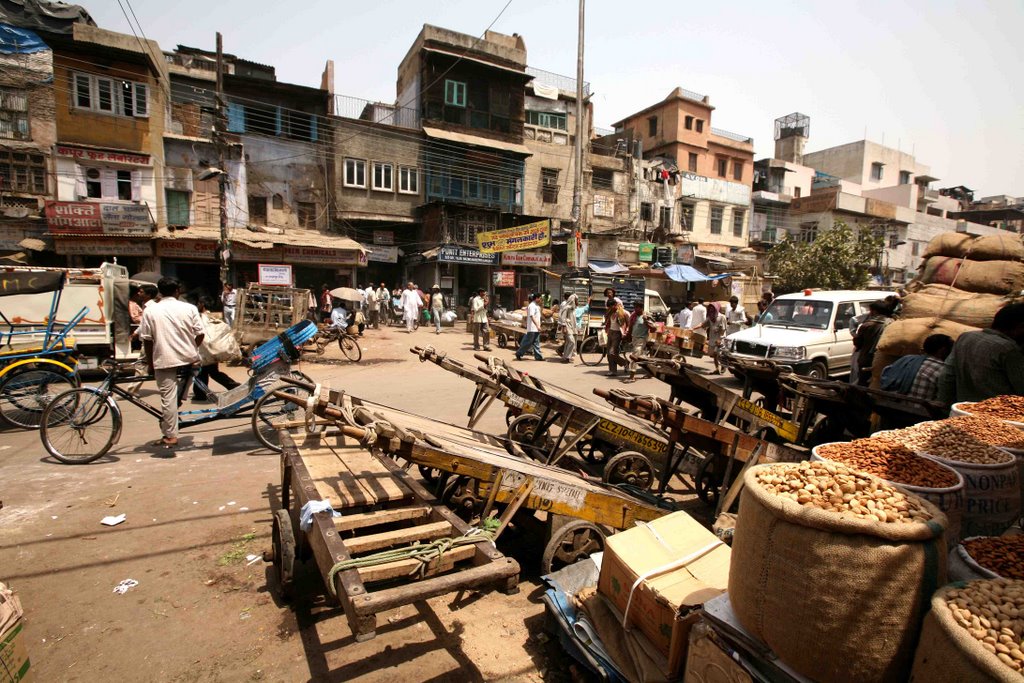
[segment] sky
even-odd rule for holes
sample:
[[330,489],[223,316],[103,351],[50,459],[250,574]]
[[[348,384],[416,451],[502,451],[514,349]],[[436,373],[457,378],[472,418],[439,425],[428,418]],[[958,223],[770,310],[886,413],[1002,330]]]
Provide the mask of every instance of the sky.
[[[585,76],[594,94],[595,124],[604,127],[664,98],[676,86],[711,96],[713,126],[754,137],[757,158],[773,155],[773,119],[797,111],[810,116],[809,152],[866,138],[913,154],[940,179],[932,188],[967,184],[978,197],[999,194],[1024,197],[1024,41],[1024,3],[1019,0],[848,0],[841,2],[689,2],[685,0],[645,0],[636,4],[592,0],[586,5]],[[130,33],[123,9],[133,10],[143,33],[167,51],[178,44],[213,50],[216,30],[224,35],[225,52],[276,67],[279,80],[318,87],[326,60],[335,61],[335,92],[363,99],[394,102],[397,67],[425,22],[479,37],[493,21],[493,31],[524,36],[530,66],[570,76],[575,76],[577,2],[567,0],[503,0],[384,1],[318,0],[282,3],[277,0],[81,0],[100,27]]]

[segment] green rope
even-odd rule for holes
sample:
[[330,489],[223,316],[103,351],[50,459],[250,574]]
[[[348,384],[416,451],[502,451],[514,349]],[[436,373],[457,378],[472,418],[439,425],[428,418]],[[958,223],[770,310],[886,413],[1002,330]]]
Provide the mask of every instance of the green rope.
[[332,596],[336,598],[335,578],[338,573],[348,570],[376,566],[408,559],[416,559],[421,563],[409,573],[410,575],[418,573],[422,576],[430,562],[438,560],[446,553],[455,547],[493,540],[494,533],[501,522],[493,517],[483,521],[481,528],[472,530],[466,535],[454,538],[442,538],[426,544],[417,543],[406,547],[375,553],[361,557],[337,562],[330,570],[327,577],[327,586]]

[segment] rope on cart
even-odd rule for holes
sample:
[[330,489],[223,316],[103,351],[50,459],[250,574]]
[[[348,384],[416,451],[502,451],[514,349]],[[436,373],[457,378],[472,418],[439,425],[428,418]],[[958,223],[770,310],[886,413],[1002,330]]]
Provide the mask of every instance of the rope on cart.
[[418,560],[420,564],[411,571],[409,575],[419,574],[419,578],[423,578],[430,563],[441,559],[444,554],[457,547],[483,542],[493,542],[494,533],[499,523],[495,517],[484,521],[483,527],[473,527],[462,536],[453,538],[443,538],[424,544],[415,544],[402,548],[384,551],[335,563],[329,571],[326,582],[331,595],[338,598],[334,579],[338,573],[352,569],[376,566],[409,559]]
[[319,401],[322,387],[321,383],[316,383],[313,390],[306,400],[305,411],[305,428],[308,433],[313,433],[315,430],[315,421],[316,417],[315,408]]
[[499,383],[501,378],[509,375],[508,370],[503,361],[494,356],[489,356],[487,362],[488,367],[490,370],[492,379]]
[[438,360],[444,360],[446,356],[446,352],[437,352],[432,345],[429,345],[424,348],[422,348],[418,354],[421,363],[428,360],[431,355],[435,355]]
[[614,388],[609,391],[610,395],[624,402],[632,402],[640,400],[649,402],[652,406],[650,420],[657,422],[661,422],[663,418],[663,412],[660,400],[654,395],[638,395],[619,388]]

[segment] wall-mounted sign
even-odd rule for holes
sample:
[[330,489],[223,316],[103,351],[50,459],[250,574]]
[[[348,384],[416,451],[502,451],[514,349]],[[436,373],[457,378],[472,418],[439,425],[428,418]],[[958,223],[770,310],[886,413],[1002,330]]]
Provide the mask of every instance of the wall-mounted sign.
[[641,242],[638,246],[638,260],[642,262],[650,262],[653,260],[654,244],[649,242]]
[[151,256],[153,253],[152,240],[125,240],[105,239],[101,237],[97,239],[55,239],[55,253],[66,255],[119,256]]
[[614,218],[615,210],[615,202],[614,197],[605,195],[595,194],[593,202],[593,215],[596,217],[609,217]]
[[175,239],[159,239],[156,244],[156,254],[162,258],[195,260],[212,261],[216,260],[216,242],[211,240]]
[[294,284],[292,266],[285,264],[266,264],[260,263],[258,266],[258,280],[260,285],[281,286],[290,287]]
[[97,162],[120,163],[138,165],[151,165],[151,157],[145,154],[129,152],[121,152],[74,147],[65,145],[56,145],[56,152],[58,156],[70,157],[84,161]]
[[437,260],[443,263],[455,263],[481,265],[496,265],[498,258],[496,253],[482,253],[477,249],[469,247],[463,247],[452,245],[446,245],[441,247],[438,253]]
[[394,231],[385,231],[375,230],[373,233],[373,244],[380,245],[389,246],[394,244]]
[[477,233],[476,239],[479,250],[484,253],[496,253],[510,251],[532,249],[548,245],[550,241],[550,220],[547,219],[511,228]]
[[48,229],[51,234],[124,235],[133,235],[144,236],[152,233],[154,225],[147,204],[124,204],[89,202],[68,202],[47,200],[45,204],[45,213]]
[[324,267],[366,265],[366,254],[358,250],[338,249],[326,247],[287,245],[280,247],[283,251],[283,260],[289,263],[322,265]]
[[695,260],[695,245],[691,244],[680,244],[675,247],[675,263],[685,265],[693,265]]
[[515,287],[515,271],[495,271],[493,274],[493,283],[495,287]]
[[397,264],[398,258],[398,247],[391,246],[367,245],[362,245],[366,250],[366,257],[368,261]]
[[505,252],[501,254],[501,264],[507,266],[517,266],[546,267],[550,266],[552,262],[552,257],[550,253],[534,252],[524,252],[516,251],[514,252]]

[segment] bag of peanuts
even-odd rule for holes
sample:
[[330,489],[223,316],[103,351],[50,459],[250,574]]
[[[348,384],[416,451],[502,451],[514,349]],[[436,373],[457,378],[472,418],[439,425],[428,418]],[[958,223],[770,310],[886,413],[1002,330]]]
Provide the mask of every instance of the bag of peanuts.
[[931,503],[888,484],[875,477],[832,462],[755,465],[746,472],[733,542],[729,581],[730,602],[743,627],[769,646],[782,661],[804,676],[823,682],[905,680],[909,673],[919,629],[932,593],[946,581],[945,515]]
[[944,256],[933,256],[923,262],[917,279],[925,284],[943,284],[974,293],[1011,294],[1020,292],[1024,285],[1024,263],[1010,260],[976,261]]
[[1001,260],[1024,260],[1024,246],[1019,235],[1008,232],[1004,235],[992,235],[976,237],[963,233],[945,232],[932,239],[928,244],[922,257],[943,256],[965,258],[976,261]]
[[926,284],[921,286],[914,292],[902,297],[901,319],[930,318],[937,317],[964,325],[979,328],[989,327],[997,311],[1007,304],[1014,301],[1012,297],[995,294],[980,294],[965,291],[941,284]]
[[987,579],[949,584],[938,591],[931,600],[931,608],[925,620],[915,655],[910,680],[915,683],[958,683],[970,681],[993,681],[1007,683],[1020,683],[1024,666],[1022,643],[1024,639],[1024,582],[1005,579]]

